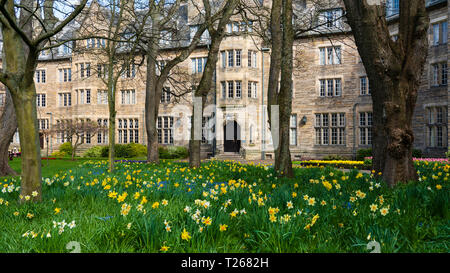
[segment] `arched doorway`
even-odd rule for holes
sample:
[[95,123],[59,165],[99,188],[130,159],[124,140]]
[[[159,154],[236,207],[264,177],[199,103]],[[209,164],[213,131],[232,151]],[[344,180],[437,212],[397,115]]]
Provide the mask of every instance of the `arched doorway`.
[[225,124],[224,127],[224,152],[230,152],[239,153],[241,146],[241,129],[239,125],[236,121],[231,121]]

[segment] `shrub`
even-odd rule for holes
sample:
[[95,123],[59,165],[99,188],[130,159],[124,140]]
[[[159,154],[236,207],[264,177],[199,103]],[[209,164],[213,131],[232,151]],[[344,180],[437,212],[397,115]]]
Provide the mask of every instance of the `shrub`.
[[[361,149],[357,151],[357,160],[363,161],[365,157],[372,157],[372,149],[370,148],[368,149]],[[413,149],[412,154],[413,157],[416,158],[422,158],[423,154],[421,150],[417,149]]]
[[413,157],[416,158],[422,158],[423,156],[423,154],[421,150],[417,149],[413,149],[412,154]]
[[83,157],[92,158],[97,158],[102,157],[102,152],[104,148],[104,146],[94,146],[89,149],[84,153]]
[[131,144],[126,144],[131,147],[130,148],[131,154],[134,155],[130,157],[133,157],[146,156],[147,154],[147,146],[145,145],[133,143],[129,143]]
[[[147,146],[140,144],[131,143],[129,144],[115,144],[115,157],[120,158],[129,158],[147,156]],[[158,151],[160,159],[183,159],[188,157],[189,153],[187,148],[183,146],[160,146]],[[92,148],[84,155],[87,157],[109,157],[109,146],[98,146],[98,155],[87,156],[88,153]]]
[[159,155],[161,159],[183,159],[189,156],[189,153],[187,148],[183,146],[170,146],[164,147],[166,146],[160,146],[159,149]]
[[[131,158],[141,156],[145,156],[147,153],[147,149],[145,145],[133,143],[129,143],[131,144],[115,144],[115,157],[120,158]],[[109,155],[109,146],[103,146],[101,149],[101,157],[108,157]]]
[[63,144],[59,147],[59,152],[64,153],[66,157],[67,156],[71,156],[73,151],[73,147],[71,142],[67,142]]
[[357,158],[355,158],[359,161],[364,161],[364,158],[367,157],[371,157],[372,155],[372,148],[367,148],[369,149],[359,149],[357,152]]
[[52,153],[51,156],[51,157],[58,158],[62,158],[67,156],[68,155],[64,152],[58,151],[56,151]]

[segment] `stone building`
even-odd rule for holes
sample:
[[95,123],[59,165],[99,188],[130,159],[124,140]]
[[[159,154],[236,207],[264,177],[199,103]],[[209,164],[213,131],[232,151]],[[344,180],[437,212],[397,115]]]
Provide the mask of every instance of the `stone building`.
[[[319,27],[313,31],[303,33],[297,37],[294,47],[293,104],[291,122],[291,151],[294,159],[307,158],[320,158],[330,155],[338,155],[350,158],[355,157],[357,149],[371,148],[372,103],[370,93],[370,85],[353,39],[350,28],[346,24],[341,2],[337,0],[336,4],[321,8],[318,18]],[[215,90],[209,99],[209,106],[205,109],[202,151],[205,157],[236,153],[248,159],[261,159],[263,149],[267,159],[273,157],[273,147],[267,119],[267,111],[262,106],[267,104],[267,88],[270,63],[270,49],[266,49],[254,32],[252,25],[234,16],[232,22],[227,25],[227,34],[221,46],[215,76]],[[49,129],[70,118],[88,119],[106,125],[108,121],[108,108],[105,87],[98,72],[102,70],[92,51],[104,47],[103,39],[90,39],[77,42],[77,48],[85,48],[85,51],[72,51],[71,46],[63,45],[54,54],[42,53],[36,73],[37,103],[40,129]],[[429,55],[423,76],[414,118],[415,148],[422,150],[425,156],[442,157],[447,150],[449,134],[448,127],[449,114],[448,57],[450,50],[448,39],[448,20],[450,8],[446,0],[427,0],[427,6],[430,16],[430,42]],[[145,65],[132,65],[119,80],[117,90],[116,143],[146,143],[146,134],[144,118],[145,96]],[[158,137],[161,145],[187,145],[190,127],[189,121],[192,110],[192,93],[176,98],[169,92],[164,92],[162,99],[158,121]],[[186,81],[193,83],[198,80],[203,70],[208,52],[208,42],[201,44],[178,68],[189,75]],[[398,31],[398,0],[389,0],[386,14],[394,40]],[[103,133],[91,138],[87,135],[84,150],[93,145],[107,145],[107,135]],[[53,150],[68,140],[63,132],[49,138],[49,142]],[[169,47],[166,52],[167,56],[176,52],[177,48]],[[4,97],[4,89],[0,90],[0,108]],[[182,6],[183,12],[190,13],[190,6]],[[42,136],[42,149],[48,145]],[[168,82],[166,89],[175,88]],[[309,1],[302,2],[306,9]],[[188,26],[190,16],[186,16]],[[69,31],[63,35],[71,35]]]

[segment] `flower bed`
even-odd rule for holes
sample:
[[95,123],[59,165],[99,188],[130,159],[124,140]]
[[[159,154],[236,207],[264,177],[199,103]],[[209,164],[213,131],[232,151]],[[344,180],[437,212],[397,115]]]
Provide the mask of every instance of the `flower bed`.
[[306,160],[302,161],[294,161],[293,164],[295,165],[312,167],[329,166],[337,168],[351,169],[355,168],[363,170],[370,170],[371,168],[371,164],[368,164],[364,161],[336,160]]
[[237,162],[225,162],[213,161],[203,164],[201,168],[191,169],[184,163],[166,162],[160,165],[133,163],[117,163],[115,173],[108,172],[108,161],[88,161],[70,170],[65,170],[43,180],[43,203],[19,205],[20,180],[16,178],[0,179],[0,235],[0,251],[5,252],[67,252],[66,243],[73,241],[81,242],[82,252],[291,252],[368,252],[367,243],[374,240],[380,243],[382,252],[449,252],[448,239],[450,203],[448,178],[450,166],[437,163],[418,162],[417,167],[421,181],[392,189],[387,188],[383,182],[371,174],[364,174],[354,170],[346,172],[331,168],[296,168],[294,179],[279,178],[271,167],[258,164],[243,165]]
[[[413,161],[418,162],[433,162],[445,164],[449,164],[450,163],[449,159],[445,158],[413,158]],[[371,165],[372,159],[373,157],[365,157],[365,162],[370,162]]]

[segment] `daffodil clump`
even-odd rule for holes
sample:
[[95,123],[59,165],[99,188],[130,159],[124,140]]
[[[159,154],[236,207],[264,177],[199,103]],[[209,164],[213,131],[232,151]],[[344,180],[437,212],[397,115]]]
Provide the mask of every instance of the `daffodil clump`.
[[76,168],[43,179],[43,202],[19,204],[20,198],[34,198],[20,195],[20,178],[0,179],[0,235],[0,250],[7,252],[68,252],[65,243],[72,241],[80,242],[83,252],[344,252],[367,252],[368,237],[381,243],[381,252],[448,252],[449,194],[449,165],[439,162],[416,162],[419,181],[389,189],[379,177],[378,172],[364,173],[353,170],[347,172],[329,167],[295,167],[295,179],[280,178],[271,166],[260,164],[245,165],[234,161],[206,161],[201,168],[191,169],[184,163],[164,162],[158,165],[130,162],[117,163],[114,172],[108,172],[108,161],[88,161]]

